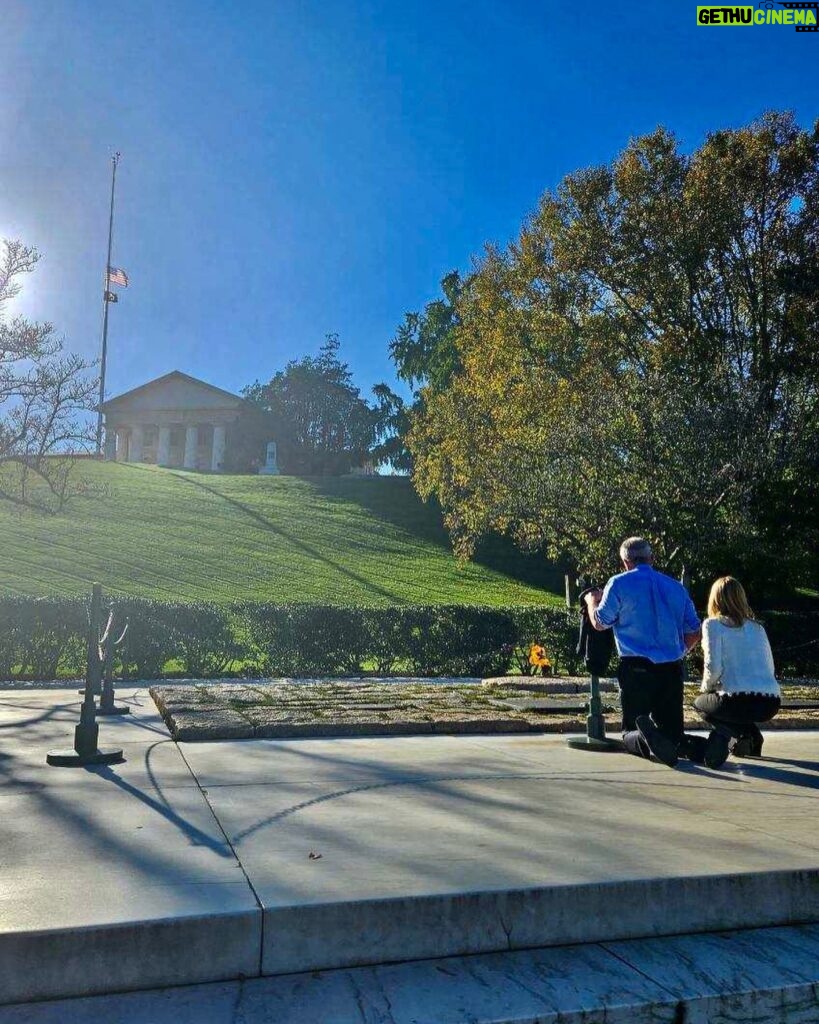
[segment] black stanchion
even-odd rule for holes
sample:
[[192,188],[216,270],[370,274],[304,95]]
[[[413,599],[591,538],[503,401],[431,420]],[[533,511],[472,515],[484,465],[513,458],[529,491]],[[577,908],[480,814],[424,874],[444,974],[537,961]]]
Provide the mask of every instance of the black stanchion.
[[96,764],[112,764],[123,760],[122,748],[98,747],[99,727],[96,721],[95,691],[100,694],[103,668],[100,653],[100,629],[102,617],[102,589],[100,584],[94,583],[88,613],[89,625],[88,630],[86,676],[84,693],[79,722],[75,729],[74,747],[53,750],[48,752],[46,760],[51,766],[82,766]]
[[591,587],[582,591],[578,597],[579,605],[579,621],[580,629],[577,650],[590,674],[590,693],[587,708],[587,736],[568,738],[567,743],[571,748],[598,751],[615,751],[624,749],[621,741],[607,738],[599,685],[599,677],[607,673],[614,647],[613,633],[609,630],[598,631],[594,628],[589,615],[585,597],[595,589]]
[[597,751],[623,751],[622,741],[606,737],[605,723],[599,687],[599,677],[593,673],[591,677],[587,721],[587,736],[568,737],[567,744],[570,748]]
[[113,673],[114,650],[124,640],[128,627],[127,621],[119,637],[115,640],[112,632],[114,621],[113,607],[110,611],[105,631],[100,643],[103,667],[103,678],[100,699],[97,709],[97,714],[101,716],[108,716],[130,714],[130,707],[126,705],[119,705],[115,704]]

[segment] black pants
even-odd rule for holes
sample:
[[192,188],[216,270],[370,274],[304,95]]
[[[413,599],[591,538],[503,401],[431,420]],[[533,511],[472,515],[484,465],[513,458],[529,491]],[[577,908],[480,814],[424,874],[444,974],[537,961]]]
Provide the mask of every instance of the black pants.
[[769,721],[777,714],[781,705],[780,698],[772,695],[746,694],[742,693],[732,694],[706,693],[698,696],[694,702],[694,706],[706,722],[713,727],[720,727],[736,739],[749,738],[761,745],[762,735],[756,723]]
[[628,751],[638,756],[649,757],[650,751],[636,728],[636,717],[649,714],[659,729],[669,738],[683,745],[680,752],[685,755],[683,707],[683,663],[679,661],[655,664],[648,659],[636,657],[621,657],[618,673],[622,710],[622,725],[624,745]]

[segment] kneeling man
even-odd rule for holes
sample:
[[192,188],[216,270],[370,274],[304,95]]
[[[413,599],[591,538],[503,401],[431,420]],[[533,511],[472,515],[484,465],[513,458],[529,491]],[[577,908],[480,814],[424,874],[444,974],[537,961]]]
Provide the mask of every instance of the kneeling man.
[[593,591],[586,596],[589,618],[596,630],[613,629],[620,662],[618,674],[622,708],[624,744],[629,752],[647,758],[652,754],[669,766],[675,766],[684,738],[683,711],[683,657],[701,638],[701,625],[688,592],[679,582],[653,569],[653,554],[649,542],[640,536],[624,540],[619,550],[625,571],[609,579],[603,591]]

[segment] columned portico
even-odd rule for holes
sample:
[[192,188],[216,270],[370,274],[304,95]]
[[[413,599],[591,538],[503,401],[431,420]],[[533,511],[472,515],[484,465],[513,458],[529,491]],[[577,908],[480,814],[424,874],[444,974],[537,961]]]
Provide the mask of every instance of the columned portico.
[[171,427],[168,425],[159,425],[157,456],[157,464],[166,467],[171,464]]
[[129,445],[128,450],[128,462],[143,462],[144,437],[144,429],[142,424],[134,424],[131,428]]
[[115,437],[116,449],[116,460],[122,462],[127,461],[127,451],[129,435],[127,430],[120,428],[112,430],[109,427],[106,431],[106,439],[111,433]]
[[211,472],[219,472],[222,470],[225,453],[226,443],[226,430],[225,425],[215,424],[213,428],[213,434],[211,464]]
[[187,469],[197,469],[198,432],[198,426],[187,426],[185,436],[185,441],[183,467]]
[[120,461],[153,463],[168,467],[180,467],[190,470],[220,472],[224,469],[230,425],[236,421],[243,407],[243,399],[184,374],[174,372],[106,402],[102,407],[105,417],[106,438],[105,451],[106,458]]

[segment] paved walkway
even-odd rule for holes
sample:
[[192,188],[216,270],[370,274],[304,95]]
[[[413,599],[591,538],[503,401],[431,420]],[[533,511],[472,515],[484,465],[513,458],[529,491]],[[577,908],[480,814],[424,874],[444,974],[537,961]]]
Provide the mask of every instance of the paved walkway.
[[683,763],[677,771],[619,754],[592,754],[568,749],[558,736],[458,736],[279,741],[265,740],[175,745],[145,692],[121,690],[135,712],[126,718],[101,720],[101,741],[123,745],[127,761],[111,768],[58,769],[45,766],[47,749],[70,742],[78,706],[76,691],[0,692],[0,991],[4,1002],[237,978],[577,943],[600,943],[665,934],[819,921],[819,735],[802,733],[772,734],[763,760],[730,763],[718,773]]
[[[0,691],[0,991],[4,1000],[136,987],[166,984],[177,976],[186,982],[233,976],[240,965],[244,974],[258,973],[260,927],[258,905],[241,868],[179,749],[172,741],[146,692],[122,691],[118,700],[131,704],[132,715],[101,720],[101,744],[123,746],[127,760],[123,764],[92,769],[52,768],[44,761],[49,748],[72,745],[79,704],[76,688],[64,691]],[[219,937],[201,927],[202,920],[219,914]]]

